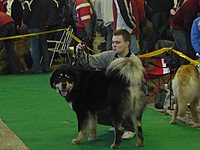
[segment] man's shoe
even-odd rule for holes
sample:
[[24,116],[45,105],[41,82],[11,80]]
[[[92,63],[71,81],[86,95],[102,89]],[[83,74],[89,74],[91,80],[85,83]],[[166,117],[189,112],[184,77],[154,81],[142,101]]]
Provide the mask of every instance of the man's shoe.
[[44,73],[48,73],[52,72],[52,69],[48,68],[50,69],[43,69],[42,72]]
[[115,128],[113,127],[112,126],[109,130],[109,132],[114,132]]
[[27,74],[40,74],[42,72],[39,70],[35,71],[37,70],[30,70],[24,73]]
[[123,136],[122,134],[122,139],[130,139],[134,137],[135,136],[135,132],[129,131],[124,131]]

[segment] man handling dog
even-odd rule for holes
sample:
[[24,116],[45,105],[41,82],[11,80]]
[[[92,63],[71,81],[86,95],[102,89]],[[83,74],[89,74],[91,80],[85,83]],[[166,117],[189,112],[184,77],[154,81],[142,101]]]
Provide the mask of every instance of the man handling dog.
[[[83,48],[85,47],[81,44],[78,44],[76,48],[76,52],[79,53],[79,52],[82,54],[81,55],[79,59],[80,64],[84,66],[88,64],[86,64],[87,62],[89,65],[90,68],[95,69],[103,69],[107,68],[110,63],[114,60],[118,58],[128,57],[128,58],[136,60],[142,67],[142,63],[141,61],[137,56],[130,52],[130,48],[129,48],[131,40],[131,36],[129,32],[127,30],[123,29],[120,29],[113,32],[112,45],[113,50],[111,51],[106,51],[99,54],[91,55],[89,55],[89,56],[84,52],[80,52]],[[124,132],[122,136],[122,139],[129,139],[134,137],[135,135],[134,128],[132,122],[130,118],[128,118],[122,123],[122,127],[124,127]],[[106,108],[98,113],[98,123],[101,124],[108,125],[112,125],[111,119],[110,116],[110,110]],[[88,56],[88,61],[83,61],[87,59]],[[111,129],[108,131],[112,131],[112,127]]]

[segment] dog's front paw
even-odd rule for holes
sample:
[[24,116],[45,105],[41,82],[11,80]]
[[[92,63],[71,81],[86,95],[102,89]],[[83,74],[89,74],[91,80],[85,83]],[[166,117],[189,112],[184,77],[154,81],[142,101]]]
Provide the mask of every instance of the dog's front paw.
[[88,141],[96,141],[97,140],[96,137],[89,136],[88,139]]
[[82,144],[83,142],[77,139],[74,139],[70,142],[73,144]]
[[119,149],[120,147],[120,145],[118,144],[113,144],[109,147],[112,149]]
[[172,120],[171,119],[170,124],[176,124],[176,121]]

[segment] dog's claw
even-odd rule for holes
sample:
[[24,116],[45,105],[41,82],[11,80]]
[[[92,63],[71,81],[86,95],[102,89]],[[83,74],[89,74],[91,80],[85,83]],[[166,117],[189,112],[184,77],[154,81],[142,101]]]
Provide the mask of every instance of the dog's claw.
[[143,147],[144,145],[144,143],[142,142],[136,142],[135,145],[137,147]]
[[176,122],[174,121],[170,121],[170,124],[176,124]]
[[82,144],[82,142],[76,139],[74,139],[70,142],[73,144]]

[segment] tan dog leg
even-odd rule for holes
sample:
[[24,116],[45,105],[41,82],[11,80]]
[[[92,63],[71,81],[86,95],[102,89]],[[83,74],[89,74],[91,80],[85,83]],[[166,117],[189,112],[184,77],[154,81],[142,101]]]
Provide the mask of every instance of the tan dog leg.
[[88,141],[92,141],[96,140],[96,132],[97,122],[97,118],[96,114],[91,114],[89,117],[89,126],[90,134],[88,138]]
[[199,121],[196,110],[197,108],[198,103],[199,99],[196,97],[190,104],[191,112],[194,122],[198,123]]

